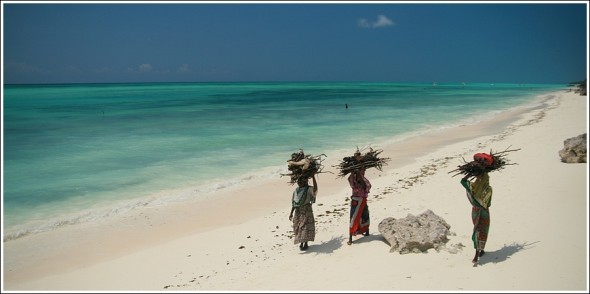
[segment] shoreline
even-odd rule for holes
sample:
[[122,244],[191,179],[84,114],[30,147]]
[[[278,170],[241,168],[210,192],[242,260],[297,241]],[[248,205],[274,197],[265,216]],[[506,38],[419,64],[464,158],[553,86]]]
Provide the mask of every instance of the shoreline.
[[[8,290],[27,289],[52,290],[137,290],[188,289],[220,290],[225,289],[281,289],[280,276],[270,283],[253,272],[243,272],[248,268],[262,269],[268,263],[282,269],[279,257],[283,255],[301,255],[290,246],[288,212],[290,208],[288,200],[293,188],[282,178],[270,181],[255,181],[244,186],[233,187],[217,195],[205,199],[138,212],[84,228],[67,227],[57,233],[52,243],[46,243],[48,251],[42,252],[37,248],[45,234],[18,239],[4,244],[4,287]],[[425,182],[435,182],[440,178],[453,183],[450,187],[454,194],[462,193],[457,187],[458,180],[445,173],[471,152],[506,149],[510,144],[503,141],[508,137],[513,137],[541,122],[555,109],[559,110],[563,101],[582,99],[587,112],[587,97],[559,91],[559,96],[544,102],[550,104],[542,109],[522,109],[506,112],[487,121],[438,131],[373,148],[384,149],[382,156],[392,159],[382,170],[368,169],[367,174],[374,187],[370,201],[372,217],[372,235],[368,242],[362,242],[358,247],[366,245],[381,245],[376,228],[380,220],[379,214],[385,212],[404,218],[406,213],[419,213],[437,200],[417,200],[408,207],[396,206],[380,211],[381,202],[390,201],[389,197],[406,198],[405,194],[415,194]],[[351,250],[342,245],[346,232],[348,187],[345,179],[337,179],[335,175],[318,175],[319,190],[318,201],[314,207],[318,237],[332,232],[332,239],[311,243],[317,254]],[[188,243],[199,253],[201,261],[209,260],[212,266],[202,268],[203,276],[209,273],[211,278],[200,278],[198,285],[185,278],[183,283],[175,284],[172,269],[190,266],[182,262],[171,263],[154,272],[162,272],[163,277],[157,278],[144,266],[140,268],[136,258],[150,256],[157,252],[169,252],[160,255],[180,254],[168,249],[181,248],[178,252],[185,252]],[[236,267],[228,252],[238,251],[237,243],[244,242],[246,248],[253,248],[252,238],[268,245],[266,250],[249,252],[265,259],[260,262],[242,260]],[[466,199],[459,199],[462,213],[447,209],[444,218],[451,217],[453,231],[463,238],[470,226],[463,215],[469,209]],[[110,280],[100,281],[95,274],[103,270],[108,274],[114,268],[131,269],[135,273],[116,278],[109,274]],[[516,166],[496,175],[499,183],[510,179],[512,171],[523,168]],[[560,133],[561,141],[552,147],[558,161],[557,151],[563,147],[563,140],[580,134],[575,133],[564,135]],[[337,277],[313,284],[310,289],[331,289],[325,284]],[[213,242],[203,240],[216,240],[223,233],[229,234],[229,241]],[[324,163],[328,166],[335,165],[340,157],[333,156]],[[471,256],[470,244],[462,241],[467,248],[460,253]],[[252,281],[238,282],[240,276],[254,276]],[[234,278],[236,284],[231,286],[221,281]],[[345,256],[341,256],[342,261],[355,264]],[[581,120],[576,112],[575,118],[577,126]],[[238,232],[240,241],[231,240]],[[587,130],[587,119],[586,124],[578,128]],[[226,261],[225,266],[218,264],[220,260]],[[287,283],[288,289],[293,289],[293,284]],[[273,236],[262,237],[263,232]],[[191,256],[198,255],[194,252],[184,256]]]
[[[102,218],[107,218],[146,207],[156,208],[179,202],[189,201],[199,198],[207,198],[207,195],[217,195],[233,188],[252,185],[252,179],[265,180],[273,180],[280,176],[280,171],[285,172],[284,167],[275,165],[263,167],[246,174],[239,175],[228,178],[217,178],[206,183],[194,186],[184,186],[180,188],[165,189],[158,191],[150,190],[140,194],[146,194],[141,198],[125,200],[125,197],[119,202],[96,206],[89,209],[77,209],[73,212],[58,213],[54,216],[46,217],[36,216],[39,220],[17,225],[6,225],[6,218],[5,223],[3,241],[7,242],[32,235],[59,230],[62,226],[79,225],[86,225],[92,222],[98,221]],[[480,115],[468,117],[441,125],[427,127],[420,129],[386,138],[380,137],[377,142],[384,146],[393,145],[422,136],[426,136],[465,125],[493,124],[489,121],[499,121],[498,117],[503,117],[511,119],[507,113],[515,113],[528,107],[532,104],[539,105],[542,97],[552,96],[553,91],[542,94],[538,94],[534,99],[521,105],[502,110],[496,110]],[[335,164],[334,155],[338,158],[349,155],[350,150],[340,149],[329,150],[331,162]],[[496,130],[500,128],[499,123],[494,123]],[[403,158],[397,158],[405,162],[409,162]],[[440,142],[433,142],[429,144],[440,144]],[[316,152],[325,153],[324,149]],[[334,170],[328,173],[338,172]]]

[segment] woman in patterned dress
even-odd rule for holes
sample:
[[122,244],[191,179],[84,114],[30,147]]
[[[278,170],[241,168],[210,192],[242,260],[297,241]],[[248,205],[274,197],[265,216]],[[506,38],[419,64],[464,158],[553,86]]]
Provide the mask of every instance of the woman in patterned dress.
[[479,257],[484,255],[484,250],[487,239],[490,226],[490,215],[489,208],[491,205],[492,193],[493,191],[490,185],[488,172],[483,171],[480,175],[476,175],[476,180],[472,182],[468,180],[472,175],[467,175],[461,179],[461,184],[466,190],[467,197],[472,206],[472,219],[473,225],[472,240],[475,251],[475,255],[472,262],[477,265]]
[[308,241],[314,241],[315,237],[315,221],[312,206],[315,201],[318,189],[318,187],[315,176],[315,175],[312,176],[313,186],[309,186],[307,177],[300,177],[297,182],[298,186],[294,191],[292,197],[292,208],[288,219],[293,222],[294,244],[299,243],[300,250],[304,250],[308,249]]
[[[369,230],[370,220],[369,211],[367,203],[367,198],[371,188],[371,184],[365,176],[365,167],[360,168],[352,171],[348,178],[349,184],[352,190],[350,215],[349,232],[349,239],[347,243],[348,245],[352,245],[352,236],[356,236],[357,234],[361,234],[365,236],[369,236]],[[354,155],[356,156],[360,156],[360,152]]]

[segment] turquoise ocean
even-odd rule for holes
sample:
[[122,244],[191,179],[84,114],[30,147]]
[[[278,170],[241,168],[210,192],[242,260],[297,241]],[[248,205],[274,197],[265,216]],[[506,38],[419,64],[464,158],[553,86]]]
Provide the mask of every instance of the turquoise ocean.
[[313,83],[156,83],[152,84],[70,84],[48,85],[3,85],[3,185],[2,196],[4,241],[79,223],[92,222],[144,207],[189,200],[256,179],[281,178],[290,155],[300,149],[313,155],[324,154],[328,157],[337,150],[354,150],[368,145],[377,146],[383,142],[437,128],[451,127],[463,123],[474,123],[495,113],[531,103],[537,98],[568,87],[562,84],[489,84]]

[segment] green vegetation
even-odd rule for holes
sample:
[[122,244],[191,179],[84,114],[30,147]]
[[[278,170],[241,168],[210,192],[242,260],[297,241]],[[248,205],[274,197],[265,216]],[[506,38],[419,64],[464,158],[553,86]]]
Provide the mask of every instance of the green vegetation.
[[568,85],[571,86],[576,87],[575,92],[581,94],[579,95],[586,96],[587,94],[587,79],[585,79],[585,80],[577,82],[573,82]]

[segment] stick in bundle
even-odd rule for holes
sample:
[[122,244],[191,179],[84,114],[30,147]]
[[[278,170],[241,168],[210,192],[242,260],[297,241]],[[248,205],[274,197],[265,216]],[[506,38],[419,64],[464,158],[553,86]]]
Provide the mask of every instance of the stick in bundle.
[[323,168],[322,163],[322,156],[327,157],[323,154],[317,156],[307,155],[300,148],[299,152],[291,154],[291,159],[287,161],[288,165],[289,174],[281,174],[281,176],[290,176],[290,184],[298,183],[297,182],[299,178],[309,178],[316,174],[321,173]]
[[485,172],[490,172],[499,170],[503,169],[506,165],[516,165],[516,163],[511,163],[506,157],[506,153],[521,150],[519,149],[515,149],[509,150],[510,146],[506,150],[499,152],[494,153],[491,149],[489,154],[481,153],[475,153],[473,161],[468,162],[463,158],[464,164],[460,165],[457,169],[451,171],[448,173],[455,173],[452,177],[462,174],[471,177],[475,177],[480,175]]
[[345,176],[354,170],[363,167],[366,169],[371,168],[376,168],[381,171],[383,166],[391,159],[387,158],[379,158],[378,155],[384,150],[374,150],[371,148],[365,155],[361,155],[361,152],[357,149],[355,155],[346,157],[343,158],[339,165],[333,166],[340,169],[339,177],[343,177]]

